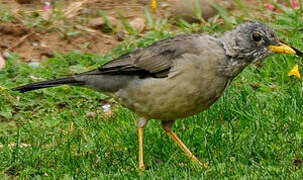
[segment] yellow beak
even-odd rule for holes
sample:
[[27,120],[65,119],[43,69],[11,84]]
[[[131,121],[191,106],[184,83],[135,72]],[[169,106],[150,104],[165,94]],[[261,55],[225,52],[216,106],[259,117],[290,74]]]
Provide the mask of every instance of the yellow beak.
[[287,45],[280,42],[279,45],[271,45],[267,47],[273,52],[278,53],[290,54],[295,55],[296,53],[296,51],[291,47]]

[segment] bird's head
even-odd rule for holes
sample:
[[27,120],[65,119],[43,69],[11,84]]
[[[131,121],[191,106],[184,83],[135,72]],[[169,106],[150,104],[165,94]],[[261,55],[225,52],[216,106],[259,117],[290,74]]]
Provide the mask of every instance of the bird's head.
[[233,57],[241,61],[246,61],[247,63],[254,62],[264,58],[269,55],[275,53],[296,54],[296,51],[291,47],[285,44],[281,43],[278,37],[272,28],[262,23],[254,21],[250,21],[239,25],[231,32],[222,37],[227,41],[227,47],[232,56]]
[[233,30],[226,33],[220,38],[221,41],[225,50],[226,56],[230,57],[222,69],[223,73],[229,76],[234,77],[240,72],[249,64],[263,59],[269,55],[276,53],[292,54],[296,54],[302,56],[303,53],[296,49],[292,47],[281,42],[276,34],[273,29],[266,25],[262,23],[254,21],[250,21],[239,25]]

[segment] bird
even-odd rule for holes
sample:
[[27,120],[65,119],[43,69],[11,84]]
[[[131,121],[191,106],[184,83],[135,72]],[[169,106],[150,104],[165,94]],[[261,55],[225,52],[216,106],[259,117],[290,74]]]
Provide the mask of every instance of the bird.
[[144,128],[150,119],[160,120],[163,128],[166,132],[184,152],[187,157],[195,163],[205,168],[209,167],[208,163],[201,162],[189,149],[182,141],[173,130],[173,125],[175,121],[202,112],[211,106],[223,93],[237,75],[246,67],[250,64],[261,61],[266,57],[276,53],[281,53],[293,55],[303,55],[300,51],[287,44],[280,41],[277,35],[271,27],[259,21],[247,21],[243,23],[217,37],[207,34],[180,34],[173,37],[158,41],[147,47],[134,50],[110,61],[98,68],[90,71],[62,78],[33,83],[14,88],[12,89],[23,93],[33,90],[64,85],[80,86],[93,89],[101,92],[113,98],[123,106],[135,112],[138,116],[137,126],[138,130],[139,152],[138,159],[139,169],[143,171],[146,167],[144,161]]

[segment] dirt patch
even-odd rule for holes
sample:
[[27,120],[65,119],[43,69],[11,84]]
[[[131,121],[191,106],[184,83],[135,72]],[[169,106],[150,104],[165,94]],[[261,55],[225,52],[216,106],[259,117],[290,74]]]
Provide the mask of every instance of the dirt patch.
[[[52,8],[63,8],[68,18],[64,20],[64,24],[59,22],[57,25],[60,30],[66,25],[73,32],[77,32],[72,35],[65,36],[55,30],[45,31],[37,30],[37,28],[31,28],[24,22],[27,15],[34,13],[39,13],[41,17],[44,12],[44,8],[45,4],[38,0],[28,1],[29,4],[19,4],[14,1],[0,1],[0,6],[9,8],[16,15],[17,19],[12,23],[6,23],[0,24],[0,52],[17,52],[21,60],[28,62],[33,61],[39,61],[48,57],[52,57],[54,52],[68,53],[69,51],[79,50],[83,52],[94,53],[101,55],[107,52],[119,43],[121,31],[121,15],[129,21],[138,17],[145,17],[144,8],[150,8],[150,1],[142,0],[111,0],[69,1],[67,0],[61,1],[61,4],[56,1],[51,2]],[[100,10],[104,11],[106,15],[117,19],[119,26],[115,32],[107,33],[103,32],[98,29],[92,29],[89,26],[89,20],[100,16],[99,12]],[[164,8],[159,7],[156,12],[155,16],[164,15],[168,15],[165,12],[166,7]],[[78,3],[83,3],[80,7]]]
[[109,50],[113,47],[118,44],[117,40],[113,36],[107,35],[97,31],[93,33],[84,32],[80,34],[66,38],[61,37],[57,32],[47,32],[39,33],[20,24],[2,24],[0,27],[0,47],[2,52],[8,51],[13,52],[17,52],[21,59],[22,60],[27,62],[43,60],[45,58],[54,56],[54,52],[60,52],[64,53],[76,50],[79,50],[84,52],[95,53],[101,55]]

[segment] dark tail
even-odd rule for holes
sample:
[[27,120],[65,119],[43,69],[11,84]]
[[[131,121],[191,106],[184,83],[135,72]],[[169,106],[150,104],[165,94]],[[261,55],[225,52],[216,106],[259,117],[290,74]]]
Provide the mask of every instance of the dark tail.
[[84,83],[78,81],[73,77],[66,77],[64,78],[57,79],[45,81],[33,83],[18,87],[12,89],[12,90],[21,92],[25,92],[38,89],[53,87],[61,85],[66,85],[64,84],[73,85],[80,85]]

